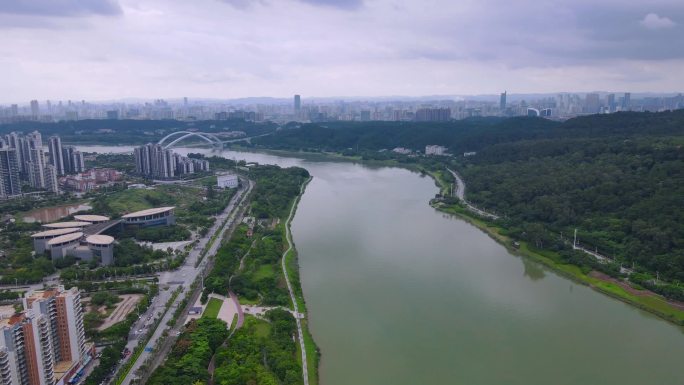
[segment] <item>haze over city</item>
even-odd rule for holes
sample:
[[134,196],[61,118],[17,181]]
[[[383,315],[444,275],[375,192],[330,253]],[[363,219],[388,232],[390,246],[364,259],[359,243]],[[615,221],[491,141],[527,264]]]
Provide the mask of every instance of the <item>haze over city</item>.
[[505,1],[495,0],[455,2],[451,1],[329,0],[206,0],[192,1],[121,0],[41,1],[5,1],[0,4],[1,55],[0,102],[13,103],[34,99],[71,100],[119,100],[127,98],[234,98],[254,96],[289,97],[296,93],[314,97],[348,97],[497,94],[505,90],[515,93],[607,92],[677,92],[684,88],[684,39],[672,38],[683,34],[684,4],[676,0],[634,1]]

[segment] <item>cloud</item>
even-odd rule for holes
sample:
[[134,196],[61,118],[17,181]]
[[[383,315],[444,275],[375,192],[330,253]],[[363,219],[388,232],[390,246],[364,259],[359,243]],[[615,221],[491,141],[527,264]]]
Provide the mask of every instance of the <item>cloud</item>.
[[661,29],[672,28],[677,24],[667,17],[661,17],[655,13],[649,13],[639,22],[643,27],[654,30]]
[[361,7],[365,1],[362,0],[299,0],[309,4],[334,7],[344,9],[357,9]]
[[52,16],[67,17],[91,15],[118,15],[122,13],[121,8],[116,0],[4,0],[0,2],[0,14],[11,14],[41,16]]
[[[316,6],[323,6],[336,8],[350,10],[359,9],[363,4],[365,0],[296,0],[296,1]],[[272,2],[268,0],[218,0],[239,9],[247,9],[257,4],[266,5]]]
[[[684,23],[653,30],[639,23],[648,14],[666,15],[669,21],[684,20],[684,1],[680,0],[515,0],[484,0],[470,1],[426,0],[127,0],[108,1],[24,0],[0,0],[0,68],[13,76],[0,77],[1,99],[16,102],[38,99],[113,99],[125,97],[238,97],[259,95],[284,96],[296,93],[320,96],[437,95],[499,92],[505,88],[517,92],[542,92],[595,90],[674,91],[684,86],[684,39],[676,39],[684,30]],[[91,17],[121,12],[119,17]]]

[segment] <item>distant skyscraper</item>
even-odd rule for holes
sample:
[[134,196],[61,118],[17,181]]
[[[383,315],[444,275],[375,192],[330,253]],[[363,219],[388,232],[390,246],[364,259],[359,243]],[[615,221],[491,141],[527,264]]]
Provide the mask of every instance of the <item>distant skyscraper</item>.
[[506,110],[507,100],[507,93],[505,90],[504,92],[500,94],[500,111],[503,112]]
[[37,100],[32,100],[30,101],[30,105],[31,113],[32,117],[37,118],[39,115],[39,105]]
[[300,115],[299,114],[301,110],[301,99],[300,95],[295,95],[294,98],[294,111],[296,115]]
[[4,199],[21,193],[21,187],[19,179],[19,167],[17,153],[16,149],[10,148],[0,149],[0,198]]
[[627,111],[631,109],[631,93],[627,93],[629,92],[625,93],[623,98],[622,101],[622,109],[623,111]]
[[106,112],[107,119],[114,120],[118,120],[119,118],[119,111],[117,110],[111,110]]
[[48,140],[48,148],[50,155],[50,164],[54,166],[56,170],[58,175],[65,175],[65,168],[63,155],[63,151],[60,137],[55,135],[56,136],[51,136]]
[[606,105],[608,108],[608,112],[612,113],[616,111],[617,105],[616,107],[615,94],[608,94],[606,98]]
[[599,112],[600,108],[600,99],[599,94],[595,93],[590,93],[586,95],[585,104],[586,112],[593,114],[595,114]]

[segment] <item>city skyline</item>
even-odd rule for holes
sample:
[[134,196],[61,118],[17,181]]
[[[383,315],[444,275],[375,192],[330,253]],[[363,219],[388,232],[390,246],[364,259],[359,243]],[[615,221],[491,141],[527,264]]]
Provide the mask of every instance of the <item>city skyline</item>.
[[428,6],[416,1],[309,0],[273,1],[226,0],[201,0],[199,5],[175,1],[94,0],[79,2],[65,0],[58,2],[7,3],[0,5],[0,24],[4,35],[0,68],[10,75],[0,80],[4,93],[0,103],[16,103],[21,100],[110,100],[126,98],[199,97],[227,99],[264,95],[290,99],[294,93],[322,97],[374,97],[386,95],[497,95],[504,90],[515,90],[519,93],[584,92],[677,92],[684,87],[684,77],[679,70],[684,62],[684,43],[675,37],[681,33],[684,20],[684,5],[674,0],[593,2],[556,0],[540,4],[527,0],[513,4],[495,0],[457,4],[438,0]]

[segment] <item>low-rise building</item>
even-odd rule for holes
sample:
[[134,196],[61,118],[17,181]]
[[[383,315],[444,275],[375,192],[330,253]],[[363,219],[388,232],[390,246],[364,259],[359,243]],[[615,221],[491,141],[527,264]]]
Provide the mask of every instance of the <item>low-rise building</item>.
[[446,155],[447,148],[442,146],[436,145],[427,145],[425,149],[425,154],[428,155],[432,155],[441,156]]
[[48,248],[47,243],[51,240],[60,236],[72,233],[79,232],[80,229],[75,227],[66,227],[68,228],[53,229],[36,233],[31,235],[33,241],[34,249],[37,254],[41,254],[45,252]]
[[239,180],[238,176],[234,174],[225,173],[223,174],[217,174],[217,187],[222,188],[237,188],[239,184]]
[[175,225],[175,216],[174,211],[175,207],[162,207],[158,208],[153,208],[127,214],[122,216],[124,226],[138,226],[142,227],[157,226],[161,225],[166,226]]

